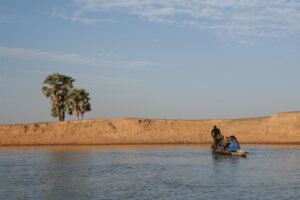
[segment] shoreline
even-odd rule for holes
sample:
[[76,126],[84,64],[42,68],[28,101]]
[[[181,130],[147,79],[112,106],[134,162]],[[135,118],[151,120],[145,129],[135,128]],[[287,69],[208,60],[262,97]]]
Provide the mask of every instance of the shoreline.
[[0,125],[0,146],[21,146],[74,145],[182,145],[207,145],[211,144],[212,140],[210,133],[213,125],[217,125],[225,136],[235,135],[243,146],[245,144],[276,145],[300,145],[300,112],[290,112],[288,113],[280,113],[267,117],[232,119],[191,120],[157,119],[124,118],[120,119],[100,119],[76,121],[54,122],[44,122],[21,124],[16,124]]
[[[0,149],[2,147],[51,147],[49,146],[58,147],[63,146],[67,147],[76,146],[100,146],[98,147],[111,146],[209,146],[212,144],[210,143],[150,143],[128,143],[124,144],[120,143],[121,144],[25,144],[19,145],[21,144],[16,144],[0,145]],[[241,143],[242,146],[256,146],[254,145],[263,146],[273,146],[271,145],[278,146],[300,146],[300,142],[279,143],[261,143],[257,142],[259,143]]]

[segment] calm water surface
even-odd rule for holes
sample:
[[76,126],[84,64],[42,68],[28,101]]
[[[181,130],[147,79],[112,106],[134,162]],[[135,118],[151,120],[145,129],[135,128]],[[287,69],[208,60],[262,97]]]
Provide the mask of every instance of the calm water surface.
[[14,200],[18,199],[31,200],[70,200],[78,199],[82,200],[103,199],[164,199],[169,200],[178,199],[182,200],[197,199],[220,199],[224,200],[247,199],[300,199],[300,146],[244,146],[245,150],[251,152],[247,158],[243,158],[213,155],[210,151],[208,146],[184,146],[177,145],[173,146],[66,146],[46,147],[0,147],[0,200]]

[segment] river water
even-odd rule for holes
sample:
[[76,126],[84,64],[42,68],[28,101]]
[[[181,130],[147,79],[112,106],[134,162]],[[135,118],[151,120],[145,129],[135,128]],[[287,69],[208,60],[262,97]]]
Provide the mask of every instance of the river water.
[[0,147],[0,200],[16,200],[20,199],[29,200],[71,200],[78,199],[82,200],[105,199],[135,199],[139,200],[148,199],[184,200],[195,199],[220,199],[224,200],[249,199],[279,200],[290,199],[300,199],[300,146],[270,146],[262,145],[242,146],[251,153],[245,158],[215,155],[210,152],[209,146],[191,145],[175,145],[149,146],[138,145],[134,146],[58,146],[16,147]]

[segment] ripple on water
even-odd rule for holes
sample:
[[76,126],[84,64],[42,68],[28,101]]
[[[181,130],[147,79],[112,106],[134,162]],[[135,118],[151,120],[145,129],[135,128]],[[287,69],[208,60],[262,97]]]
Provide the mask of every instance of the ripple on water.
[[92,146],[76,147],[66,147],[53,148],[49,147],[13,149],[0,148],[0,199],[10,200],[17,199],[30,199],[34,200],[47,199],[136,199],[220,199],[300,199],[300,146],[289,147],[275,146],[245,146],[246,150],[251,152],[247,158],[214,155],[210,151],[208,146],[191,146],[142,146],[136,147],[128,146],[105,148]]

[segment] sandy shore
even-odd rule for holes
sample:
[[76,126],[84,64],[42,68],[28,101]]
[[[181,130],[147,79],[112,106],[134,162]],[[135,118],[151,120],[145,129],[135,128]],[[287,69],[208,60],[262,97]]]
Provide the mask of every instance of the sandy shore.
[[213,125],[217,125],[225,136],[236,135],[241,143],[264,144],[291,144],[295,143],[300,144],[300,112],[291,112],[289,113],[281,113],[268,117],[243,119],[223,120],[168,120],[146,119],[101,119],[77,121],[73,121],[49,123],[40,123],[9,125],[0,125],[0,145],[56,145],[79,144],[206,144],[211,143],[212,139],[210,133]]

